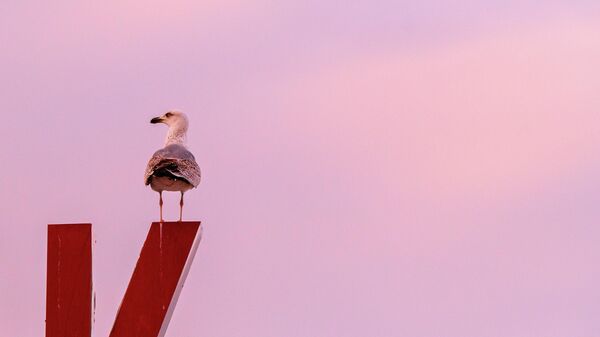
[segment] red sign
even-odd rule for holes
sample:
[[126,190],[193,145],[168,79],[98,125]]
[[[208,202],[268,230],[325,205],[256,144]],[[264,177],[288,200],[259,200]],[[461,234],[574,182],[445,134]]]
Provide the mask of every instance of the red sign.
[[[154,222],[151,226],[126,292],[116,317],[109,337],[158,337],[164,335],[193,259],[200,239],[198,232],[201,222]],[[47,318],[46,323],[46,337],[89,337],[91,329],[91,224],[79,225],[49,225],[48,240]]]

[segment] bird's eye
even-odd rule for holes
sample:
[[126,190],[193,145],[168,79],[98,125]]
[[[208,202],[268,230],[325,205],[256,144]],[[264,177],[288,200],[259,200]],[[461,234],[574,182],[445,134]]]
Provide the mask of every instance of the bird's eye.
[[170,112],[168,112],[164,115],[168,118],[171,117],[173,114]]

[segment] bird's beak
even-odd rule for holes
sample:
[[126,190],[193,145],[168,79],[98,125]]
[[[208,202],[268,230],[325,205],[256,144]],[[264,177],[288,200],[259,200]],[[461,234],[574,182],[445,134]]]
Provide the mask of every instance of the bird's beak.
[[154,124],[161,123],[163,121],[161,117],[154,117],[156,118],[152,118],[150,122],[150,123]]

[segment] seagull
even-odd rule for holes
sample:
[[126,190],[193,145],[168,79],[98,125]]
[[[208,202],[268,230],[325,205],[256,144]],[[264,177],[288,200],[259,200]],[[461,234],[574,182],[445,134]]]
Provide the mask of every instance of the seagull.
[[183,197],[185,192],[193,188],[196,188],[200,182],[201,176],[200,169],[193,155],[185,146],[188,127],[188,118],[183,112],[176,110],[170,110],[163,115],[151,119],[150,123],[154,124],[161,123],[166,124],[169,128],[167,134],[164,148],[160,149],[153,154],[147,165],[144,178],[145,185],[150,185],[153,190],[159,193],[160,218],[160,222],[163,222],[163,215],[162,208],[163,204],[162,191],[179,191],[181,195],[180,200],[180,208],[179,221],[182,222]]

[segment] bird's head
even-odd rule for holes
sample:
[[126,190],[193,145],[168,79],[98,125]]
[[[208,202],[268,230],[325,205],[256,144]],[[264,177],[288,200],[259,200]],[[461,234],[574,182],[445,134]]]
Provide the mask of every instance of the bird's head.
[[186,143],[186,135],[188,128],[188,121],[187,117],[183,112],[176,110],[170,110],[161,116],[153,118],[150,122],[153,124],[161,123],[166,124],[169,128],[167,134],[165,145],[174,144],[182,144],[182,145]]
[[165,124],[169,126],[169,128],[178,129],[185,131],[187,131],[188,125],[188,121],[187,117],[183,112],[176,110],[170,110],[161,116],[157,117],[151,119],[150,123],[154,124],[161,123]]

